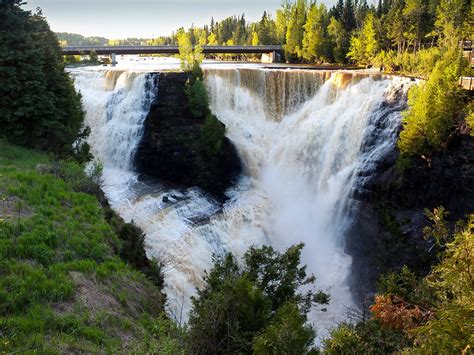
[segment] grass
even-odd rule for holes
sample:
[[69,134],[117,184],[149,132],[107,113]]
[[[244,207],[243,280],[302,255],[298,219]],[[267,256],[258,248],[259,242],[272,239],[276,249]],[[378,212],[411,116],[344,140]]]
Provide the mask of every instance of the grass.
[[[108,223],[105,212],[95,196],[78,191],[87,179],[82,173],[82,168],[75,163],[57,162],[45,154],[14,146],[0,140],[0,353],[19,352],[59,353],[70,352],[97,353],[101,352],[146,351],[159,347],[160,335],[155,332],[153,324],[161,318],[164,300],[161,289],[141,272],[120,258],[120,251],[123,243],[112,226]],[[44,169],[52,166],[58,167],[67,174],[55,174],[53,169]]]

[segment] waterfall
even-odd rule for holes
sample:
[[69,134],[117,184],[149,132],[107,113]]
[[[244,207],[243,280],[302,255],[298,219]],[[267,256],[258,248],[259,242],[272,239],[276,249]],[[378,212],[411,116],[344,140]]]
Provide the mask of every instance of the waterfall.
[[104,163],[104,190],[113,208],[127,221],[132,220],[146,232],[147,253],[151,257],[158,257],[166,263],[166,287],[170,314],[179,321],[185,320],[195,288],[203,285],[202,276],[212,265],[212,255],[231,252],[240,257],[250,246],[269,244],[280,250],[299,242],[306,243],[301,260],[317,278],[317,286],[331,293],[331,303],[325,310],[315,309],[310,315],[320,335],[346,317],[346,307],[355,308],[348,281],[351,268],[351,258],[344,250],[345,232],[351,221],[351,210],[358,207],[353,197],[355,191],[361,189],[374,170],[378,161],[393,148],[400,123],[400,111],[404,105],[398,93],[406,91],[406,80],[340,72],[297,70],[238,69],[206,69],[205,74],[213,111],[227,127],[227,135],[236,147],[244,165],[244,173],[237,184],[227,192],[229,200],[222,206],[197,188],[171,189],[156,181],[139,179],[130,163],[142,132],[143,121],[151,99],[152,74],[124,71],[78,70],[73,73],[77,89],[81,91],[86,111],[86,122],[93,129],[89,140],[95,157]]

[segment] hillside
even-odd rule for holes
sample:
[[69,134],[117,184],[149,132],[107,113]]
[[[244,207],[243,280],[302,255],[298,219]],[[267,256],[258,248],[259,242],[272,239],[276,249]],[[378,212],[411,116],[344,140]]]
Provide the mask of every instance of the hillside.
[[[0,352],[36,351],[40,353],[90,353],[126,351],[151,351],[159,346],[158,338],[154,338],[158,323],[167,321],[161,317],[164,305],[164,297],[156,277],[154,281],[120,258],[124,243],[117,233],[118,217],[109,215],[111,210],[103,209],[95,196],[83,192],[94,183],[82,174],[80,165],[54,161],[45,154],[0,142]],[[122,221],[121,231],[126,230]]]

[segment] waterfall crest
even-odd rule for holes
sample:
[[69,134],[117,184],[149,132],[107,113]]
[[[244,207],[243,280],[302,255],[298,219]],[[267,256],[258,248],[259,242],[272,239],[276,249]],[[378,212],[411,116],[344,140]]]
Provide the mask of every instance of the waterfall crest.
[[326,311],[314,310],[310,316],[321,335],[346,316],[345,307],[356,307],[350,291],[348,279],[351,268],[351,258],[344,250],[345,232],[351,217],[350,210],[358,207],[352,196],[357,189],[361,188],[379,160],[394,146],[400,123],[401,98],[395,93],[404,92],[408,86],[405,80],[330,71],[241,69],[206,69],[205,74],[213,111],[227,127],[227,135],[236,147],[244,165],[244,173],[237,185],[228,191],[229,200],[223,207],[199,189],[170,189],[158,182],[138,180],[131,164],[134,152],[142,133],[141,129],[151,97],[152,76],[144,73],[77,70],[74,74],[77,88],[82,92],[87,113],[86,120],[93,131],[89,139],[94,155],[104,163],[104,190],[112,206],[127,221],[132,220],[145,231],[148,255],[159,257],[166,262],[166,289],[169,300],[169,312],[179,320],[190,308],[189,298],[202,283],[203,271],[212,267],[212,254],[222,254],[229,251],[240,257],[251,245],[269,244],[281,250],[295,243],[304,242],[303,261],[317,278],[317,286],[331,293],[331,302]]

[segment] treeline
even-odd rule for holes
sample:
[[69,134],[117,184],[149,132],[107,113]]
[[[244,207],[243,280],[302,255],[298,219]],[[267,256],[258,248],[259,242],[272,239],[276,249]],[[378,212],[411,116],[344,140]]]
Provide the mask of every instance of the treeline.
[[62,32],[58,32],[56,35],[61,46],[102,46],[106,45],[110,42],[107,38],[94,36],[88,37],[78,34]]
[[219,22],[211,20],[210,24],[200,27],[180,28],[170,36],[156,38],[145,43],[152,45],[164,45],[177,44],[179,35],[187,31],[193,45],[241,45],[280,44],[284,46],[286,59],[290,61],[340,63],[355,62],[359,64],[382,64],[383,57],[397,53],[415,53],[424,48],[429,48],[439,45],[444,46],[457,44],[457,40],[472,38],[474,25],[471,0],[380,0],[377,6],[367,4],[366,0],[339,0],[337,4],[330,8],[316,1],[298,0],[294,2],[285,0],[274,16],[264,12],[260,22],[246,22],[245,15],[229,17]]

